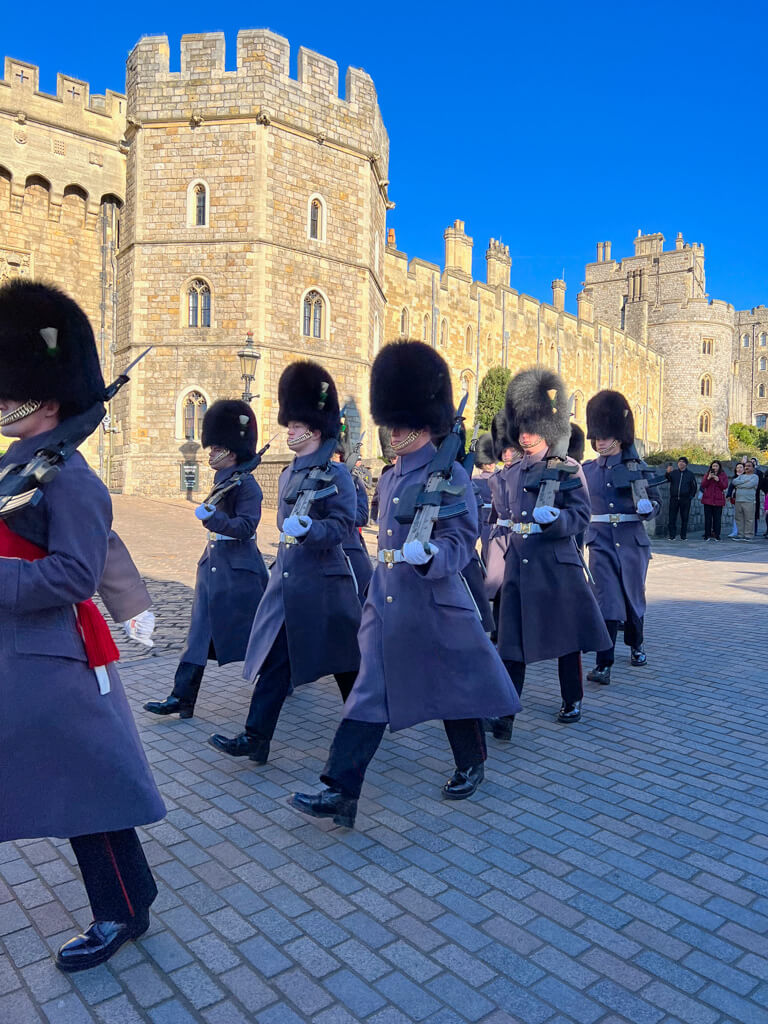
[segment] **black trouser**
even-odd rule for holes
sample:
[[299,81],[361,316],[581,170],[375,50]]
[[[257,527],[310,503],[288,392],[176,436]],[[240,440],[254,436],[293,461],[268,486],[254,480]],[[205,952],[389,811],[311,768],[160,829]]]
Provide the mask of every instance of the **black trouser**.
[[146,912],[157,896],[157,888],[135,829],[127,829],[118,831],[71,837],[70,842],[82,875],[94,920],[128,923]]
[[[636,649],[642,646],[644,638],[644,618],[636,615],[629,605],[627,605],[623,631],[624,643],[631,648]],[[596,668],[601,669],[614,665],[615,647],[619,624],[618,620],[606,620],[605,624],[611,640],[612,646],[608,649],[596,653]]]
[[674,539],[676,532],[676,523],[679,510],[681,524],[680,531],[681,539],[686,539],[691,502],[691,498],[680,498],[670,494],[669,509],[669,538]]
[[[326,785],[339,789],[347,796],[355,799],[359,798],[367,767],[378,749],[386,728],[386,723],[372,723],[351,719],[343,719],[335,734],[321,779]],[[481,719],[464,719],[460,720],[445,720],[443,724],[453,753],[457,769],[466,770],[485,761],[488,753]]]
[[704,539],[714,537],[719,540],[720,536],[723,507],[714,505],[704,504]]
[[172,695],[182,701],[193,706],[196,702],[206,666],[197,665],[182,661],[179,665],[175,675]]
[[[277,724],[282,707],[291,689],[291,672],[286,630],[283,624],[262,666],[258,681],[254,689],[245,726],[246,733],[258,739],[271,740]],[[357,674],[356,670],[342,673],[333,673],[344,702],[347,698],[353,687]]]
[[[581,653],[577,651],[558,658],[558,672],[562,701],[567,704],[571,704],[583,698],[583,682],[581,658]],[[526,665],[518,661],[504,660],[504,664],[519,696],[522,695],[525,678]],[[515,716],[504,716],[509,719]]]

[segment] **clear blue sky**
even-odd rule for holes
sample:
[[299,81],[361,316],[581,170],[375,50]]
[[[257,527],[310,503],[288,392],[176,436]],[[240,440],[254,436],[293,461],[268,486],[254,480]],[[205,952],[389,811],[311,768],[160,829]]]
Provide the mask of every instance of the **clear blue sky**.
[[596,241],[611,239],[614,257],[630,256],[636,231],[662,231],[671,246],[677,232],[706,245],[708,293],[743,308],[768,302],[768,214],[764,200],[768,142],[765,130],[767,66],[764,49],[768,21],[765,4],[704,0],[696,4],[542,0],[449,4],[387,2],[209,4],[129,2],[85,3],[64,8],[10,4],[3,9],[0,52],[40,65],[42,89],[54,92],[57,70],[88,80],[93,91],[124,88],[124,59],[141,34],[168,34],[173,68],[178,69],[178,43],[184,32],[225,31],[228,67],[234,67],[237,29],[265,26],[289,38],[292,49],[292,74],[300,44],[337,60],[342,84],[347,65],[363,67],[374,79],[391,143],[390,194],[398,206],[389,216],[401,250],[443,264],[443,229],[459,217],[475,240],[475,276],[484,277],[484,255],[489,237],[501,237],[513,255],[512,286],[546,300],[551,279],[566,271],[568,308],[574,309],[585,261],[594,259]]

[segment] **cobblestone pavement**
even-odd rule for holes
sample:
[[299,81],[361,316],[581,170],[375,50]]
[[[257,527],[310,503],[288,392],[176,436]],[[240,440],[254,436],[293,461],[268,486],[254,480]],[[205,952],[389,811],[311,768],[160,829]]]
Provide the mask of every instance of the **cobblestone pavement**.
[[[659,542],[650,574],[649,667],[632,670],[622,648],[610,688],[588,684],[581,724],[558,726],[556,673],[551,663],[532,670],[511,744],[492,741],[486,781],[473,800],[455,804],[438,799],[451,760],[442,728],[431,723],[386,738],[369,772],[355,832],[304,819],[285,805],[290,791],[314,787],[340,710],[335,685],[324,681],[300,689],[286,702],[269,764],[263,768],[224,757],[204,744],[210,732],[239,730],[250,693],[234,667],[209,669],[194,720],[154,720],[141,711],[142,701],[168,693],[177,652],[124,664],[122,675],[170,813],[165,821],[142,831],[161,888],[149,933],[92,973],[64,977],[51,965],[51,951],[89,920],[85,896],[65,841],[32,841],[0,846],[0,1023],[5,1024],[191,1024],[298,1024],[399,1024],[415,1020],[436,1024],[763,1024],[768,1021],[768,791],[765,736],[765,638],[768,542],[706,544]],[[175,513],[151,508],[163,537],[131,537],[129,523],[117,523],[152,579],[190,585],[173,567],[184,545]]]

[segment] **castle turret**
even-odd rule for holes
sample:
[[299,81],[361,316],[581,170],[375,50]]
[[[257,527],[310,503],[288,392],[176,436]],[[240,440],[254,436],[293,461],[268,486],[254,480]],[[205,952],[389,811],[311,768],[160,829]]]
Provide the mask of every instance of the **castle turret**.
[[509,252],[509,247],[495,239],[491,238],[486,253],[486,278],[487,284],[493,287],[501,286],[510,287],[510,282],[512,261]]
[[564,280],[560,279],[554,279],[551,284],[554,308],[559,312],[563,312],[565,308],[565,302],[566,284]]
[[457,219],[451,227],[447,228],[444,233],[445,245],[445,270],[458,271],[471,277],[473,239],[465,234],[465,225],[463,221]]

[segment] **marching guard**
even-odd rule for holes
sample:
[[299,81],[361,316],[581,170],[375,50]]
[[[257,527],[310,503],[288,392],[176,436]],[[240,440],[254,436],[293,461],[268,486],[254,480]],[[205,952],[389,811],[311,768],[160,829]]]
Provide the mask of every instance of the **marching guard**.
[[[585,575],[585,568],[575,538],[587,527],[590,511],[589,495],[580,466],[566,455],[571,432],[567,398],[562,378],[550,371],[537,368],[519,372],[509,383],[505,405],[508,439],[524,456],[502,473],[503,488],[497,524],[507,532],[504,574],[500,595],[498,649],[519,694],[523,688],[526,664],[557,658],[562,703],[557,718],[564,724],[580,720],[583,694],[581,652],[599,650],[605,646],[607,633],[598,604]],[[508,719],[495,723],[494,734],[507,740],[513,723]]]
[[220,666],[244,660],[254,616],[268,581],[268,574],[256,541],[256,532],[261,517],[262,489],[248,471],[237,477],[238,468],[255,458],[258,434],[254,413],[246,402],[238,400],[219,400],[208,409],[203,420],[201,443],[209,452],[209,464],[215,471],[212,498],[221,490],[221,498],[215,504],[201,503],[194,512],[207,532],[206,547],[199,560],[187,644],[175,674],[173,690],[164,701],[151,701],[143,706],[146,711],[158,715],[178,714],[181,719],[192,718],[207,661],[215,659]]
[[[392,429],[391,444],[398,457],[394,468],[380,479],[379,555],[364,610],[359,636],[362,658],[360,673],[347,702],[321,778],[328,788],[315,795],[293,794],[291,805],[314,817],[332,817],[337,824],[353,827],[365,772],[380,743],[388,723],[393,732],[427,720],[443,719],[457,768],[442,792],[450,800],[472,796],[483,777],[486,752],[481,716],[515,714],[520,708],[517,694],[481,624],[474,601],[459,573],[470,557],[477,535],[476,506],[468,476],[449,448],[439,471],[430,469],[444,450],[436,451],[430,436],[447,434],[454,419],[449,367],[428,344],[404,340],[386,345],[376,357],[371,374],[371,413],[376,422]],[[424,513],[435,479],[449,476],[449,490],[439,493],[440,510],[429,542],[408,538],[414,519]]]
[[[94,918],[89,928],[60,947],[55,962],[62,971],[79,971],[105,962],[125,943],[145,933],[157,888],[134,828],[164,818],[165,809],[142,748],[114,661],[119,657],[106,623],[91,601],[104,572],[112,515],[108,491],[76,451],[42,489],[42,501],[19,508],[0,521],[0,678],[3,684],[0,717],[0,841],[54,836],[69,839],[80,868]],[[105,388],[91,325],[78,305],[57,289],[21,278],[0,288],[0,431],[14,441],[0,461],[0,470],[30,461],[41,448],[66,436],[67,424],[94,407],[105,401]]]
[[496,471],[496,460],[492,435],[487,433],[480,436],[477,442],[476,453],[476,468],[472,478],[472,484],[478,497],[481,553],[483,565],[487,567],[489,538],[490,534],[490,519],[492,508],[492,496],[489,481]]
[[[371,560],[360,530],[369,523],[369,503],[366,485],[354,469],[350,473],[356,491],[356,506],[354,526],[342,543],[342,548],[353,573],[361,605],[364,604],[368,586],[373,572]],[[346,453],[343,446],[339,445],[336,454],[337,461],[349,469],[346,459]],[[358,453],[353,453],[353,459],[359,459]]]
[[[349,696],[360,662],[357,634],[362,610],[354,578],[341,546],[355,526],[356,491],[347,467],[331,461],[339,440],[340,414],[336,385],[328,372],[319,364],[306,360],[292,363],[282,373],[278,388],[278,423],[288,428],[288,445],[295,454],[294,462],[282,472],[279,483],[277,523],[281,531],[278,554],[252,627],[244,668],[244,677],[255,685],[244,731],[231,738],[216,733],[207,742],[222,753],[265,764],[282,706],[291,688],[334,674],[343,700]],[[310,510],[295,514],[305,506]]]
[[587,434],[599,458],[585,462],[583,467],[591,498],[592,514],[586,538],[590,569],[595,581],[597,597],[609,635],[609,643],[598,649],[595,668],[588,673],[587,679],[606,685],[610,683],[618,627],[624,622],[624,643],[630,647],[630,665],[641,668],[648,662],[644,648],[645,580],[651,555],[650,542],[643,524],[657,516],[660,509],[659,493],[653,483],[654,473],[639,457],[634,446],[634,421],[631,409],[624,395],[617,391],[603,389],[587,402]]

